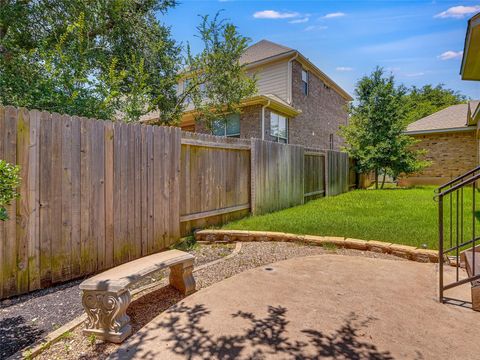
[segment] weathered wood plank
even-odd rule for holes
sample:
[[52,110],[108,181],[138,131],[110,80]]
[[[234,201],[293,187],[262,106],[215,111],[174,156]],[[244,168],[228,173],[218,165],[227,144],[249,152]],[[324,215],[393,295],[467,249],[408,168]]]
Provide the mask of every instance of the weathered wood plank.
[[134,148],[133,155],[134,185],[134,209],[133,213],[134,219],[134,232],[133,236],[134,248],[134,258],[138,258],[142,256],[142,226],[141,219],[142,221],[141,212],[142,206],[141,202],[142,198],[141,181],[141,164],[142,166],[141,158],[142,154],[141,149],[142,144],[141,125],[136,124],[130,127],[133,132]]
[[[5,108],[6,107],[0,106],[0,140],[1,138],[0,145],[0,159],[4,159],[4,146],[5,142],[4,135],[6,131]],[[5,222],[0,221],[0,260],[3,265],[4,251],[6,245],[5,230]],[[6,270],[6,268],[2,266],[0,269],[0,298],[3,298],[4,278],[4,273]]]
[[[11,296],[16,294],[18,290],[17,283],[18,276],[16,234],[16,207],[17,209],[16,201],[12,201],[11,205],[7,206],[7,210],[9,218],[4,225],[4,231],[5,241],[2,266],[3,280],[3,295],[6,297]],[[7,106],[5,109],[5,127],[3,135],[4,149],[4,160],[11,164],[17,164],[16,144],[17,130],[17,118],[18,116],[17,109]]]
[[114,264],[114,210],[115,212],[114,203],[114,128],[112,122],[105,122],[104,140],[105,152],[105,163],[104,161],[105,169],[105,257],[104,268],[111,268]]
[[52,146],[51,159],[52,173],[51,184],[52,188],[50,205],[51,209],[52,242],[51,247],[51,274],[53,283],[61,282],[63,277],[63,264],[67,262],[67,256],[62,237],[62,116],[59,114],[52,114]]
[[147,142],[146,144],[147,148],[147,189],[148,193],[147,202],[147,238],[148,254],[155,253],[155,245],[154,210],[155,198],[154,163],[154,133],[153,126],[148,126],[146,130]]
[[52,213],[51,205],[53,188],[52,187],[52,163],[51,159],[52,147],[52,123],[51,114],[42,111],[40,118],[40,162],[39,166],[40,182],[40,282],[42,288],[50,286],[52,282],[51,267],[51,261],[52,229],[52,225],[51,221]]
[[91,274],[95,269],[93,257],[96,257],[96,248],[93,244],[92,211],[91,197],[92,187],[91,150],[91,132],[91,120],[82,117],[81,122],[81,207],[81,270],[82,274]]
[[82,162],[81,141],[81,118],[74,116],[71,120],[71,142],[70,146],[71,152],[71,207],[71,273],[74,278],[82,275],[82,268],[81,264],[82,258],[81,219],[82,208],[81,205],[81,183],[82,173],[81,166]]
[[90,135],[91,141],[91,150],[90,154],[91,170],[91,184],[90,201],[92,218],[91,219],[92,248],[93,252],[96,256],[91,256],[92,266],[95,272],[105,268],[105,204],[105,143],[104,139],[105,135],[105,127],[103,123],[99,121],[90,121],[91,129]]
[[140,166],[140,195],[140,213],[141,241],[141,252],[142,256],[146,256],[148,253],[148,195],[149,193],[147,177],[147,164],[148,160],[147,145],[147,126],[140,126],[140,137],[141,135],[140,144]]
[[16,202],[16,248],[17,278],[16,293],[23,293],[28,292],[29,288],[28,253],[28,247],[30,243],[29,234],[30,222],[35,220],[30,217],[31,213],[30,207],[31,203],[30,198],[30,194],[28,190],[30,176],[29,172],[30,168],[29,166],[30,128],[30,116],[29,111],[23,108],[18,110],[17,115],[16,161],[20,168],[20,177],[22,180],[18,192],[22,195]]
[[29,291],[40,289],[40,235],[39,212],[40,201],[39,197],[40,193],[39,159],[40,153],[40,112],[36,110],[30,111],[30,142],[28,152],[28,206],[29,213],[28,226],[28,271]]
[[61,240],[62,248],[58,250],[63,251],[61,262],[61,271],[63,280],[67,280],[72,278],[72,207],[72,162],[73,157],[72,144],[72,119],[66,115],[57,121],[61,127],[62,140],[61,145],[62,154],[61,155],[62,170],[61,185],[61,202],[62,242]]
[[153,216],[154,220],[153,237],[153,251],[156,252],[163,248],[164,240],[163,241],[164,216],[162,202],[163,204],[163,195],[165,184],[163,154],[163,148],[165,145],[165,135],[161,128],[154,126],[153,131],[154,140],[153,145],[153,156],[154,160],[153,175]]
[[122,192],[124,191],[123,182],[122,170],[125,165],[123,163],[123,144],[122,135],[123,137],[122,128],[123,124],[119,123],[116,123],[112,126],[114,127],[113,150],[114,162],[113,169],[114,173],[113,190],[113,229],[114,237],[113,252],[114,265],[118,265],[124,262],[125,258],[123,252],[124,233],[123,231],[124,225],[122,217],[123,207],[123,199]]

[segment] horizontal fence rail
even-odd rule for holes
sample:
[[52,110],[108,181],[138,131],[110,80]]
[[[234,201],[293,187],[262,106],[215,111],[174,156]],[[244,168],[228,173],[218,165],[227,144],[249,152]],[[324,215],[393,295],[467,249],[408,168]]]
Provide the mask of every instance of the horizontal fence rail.
[[0,106],[0,158],[21,167],[20,197],[7,209],[11,219],[0,223],[0,298],[10,297],[97,272],[167,248],[186,235],[197,229],[253,214],[262,214],[300,204],[315,198],[349,191],[349,160],[346,154],[334,151],[326,151],[253,139],[238,139],[184,132],[177,128],[104,121]]

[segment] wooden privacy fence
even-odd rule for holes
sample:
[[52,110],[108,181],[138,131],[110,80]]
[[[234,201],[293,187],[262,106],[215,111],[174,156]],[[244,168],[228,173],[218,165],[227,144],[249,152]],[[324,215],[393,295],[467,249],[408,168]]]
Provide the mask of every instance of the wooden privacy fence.
[[221,138],[208,135],[181,132],[179,128],[117,123],[0,106],[0,158],[21,166],[20,198],[7,209],[12,219],[0,223],[0,299],[49,286],[53,284],[84,276],[165,249],[195,229],[245,216],[250,213],[261,214],[300,204],[315,197],[337,194],[348,190],[349,180],[348,158],[346,154],[256,140]]
[[180,130],[176,128],[133,125],[100,121],[7,107],[0,109],[0,158],[21,165],[20,199],[7,210],[12,219],[0,224],[0,255],[1,263],[0,296],[5,297],[30,291],[102,270],[145,255],[159,251],[177,241],[180,235],[179,214]]
[[277,143],[253,139],[251,142],[252,150],[251,174],[252,180],[252,213],[256,215],[276,211],[285,208],[297,205],[302,204],[304,200],[304,193],[303,189],[304,181],[304,147],[295,145],[285,145]]

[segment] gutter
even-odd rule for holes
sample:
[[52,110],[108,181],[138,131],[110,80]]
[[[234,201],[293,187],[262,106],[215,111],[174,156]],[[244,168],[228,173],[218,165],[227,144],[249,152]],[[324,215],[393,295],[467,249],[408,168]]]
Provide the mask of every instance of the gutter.
[[267,104],[263,105],[262,108],[261,124],[262,134],[262,140],[265,140],[265,108],[266,108],[271,105],[271,100],[268,100]]
[[469,126],[467,127],[450,128],[442,129],[421,130],[413,131],[405,131],[404,134],[407,135],[413,135],[430,134],[441,133],[462,132],[475,131],[477,127],[473,126]]

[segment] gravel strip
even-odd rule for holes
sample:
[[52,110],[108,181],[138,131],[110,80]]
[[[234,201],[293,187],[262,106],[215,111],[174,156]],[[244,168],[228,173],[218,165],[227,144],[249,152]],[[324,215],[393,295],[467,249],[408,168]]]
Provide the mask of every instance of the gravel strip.
[[[77,317],[84,312],[81,303],[81,292],[77,287],[83,279],[78,279],[67,283],[13,298],[0,301],[0,359],[3,359],[26,347],[40,342],[44,336]],[[202,244],[189,252],[196,256],[195,265],[199,266],[227,256],[233,251],[235,244],[212,244],[206,245]],[[135,289],[165,278],[168,270],[158,272],[136,284]]]
[[[242,249],[237,256],[207,267],[195,273],[195,277],[198,289],[204,288],[224,279],[249,269],[294,257],[335,253],[348,256],[360,256],[389,259],[397,261],[407,261],[390,255],[344,249],[333,249],[329,250],[321,247],[291,243],[263,242],[247,243],[242,243]],[[103,342],[83,336],[81,332],[83,324],[63,339],[54,344],[36,358],[43,359],[105,359],[117,349],[118,345]],[[149,289],[135,297],[127,312],[131,319],[134,332],[141,328],[172,305],[183,298],[177,291],[167,286],[166,279],[158,282],[160,287]]]

